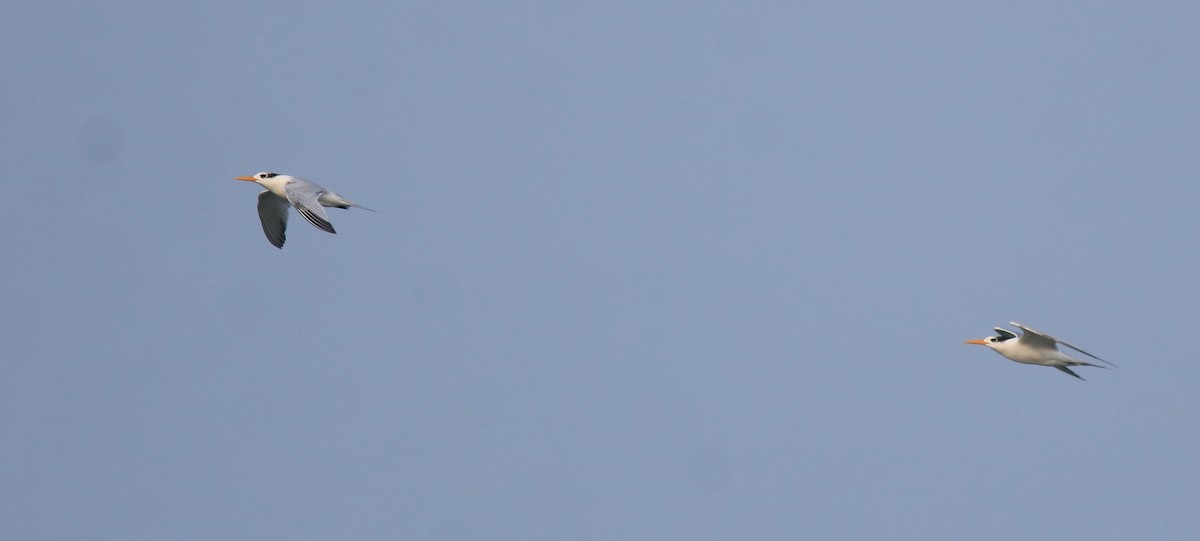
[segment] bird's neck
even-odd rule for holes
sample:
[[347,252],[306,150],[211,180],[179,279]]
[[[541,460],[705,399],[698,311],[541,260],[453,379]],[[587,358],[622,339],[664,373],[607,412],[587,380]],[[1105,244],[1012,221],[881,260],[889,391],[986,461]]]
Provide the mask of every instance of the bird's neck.
[[290,182],[290,178],[282,176],[277,176],[270,178],[257,180],[256,182],[276,195],[284,199],[287,199],[286,193],[284,187]]

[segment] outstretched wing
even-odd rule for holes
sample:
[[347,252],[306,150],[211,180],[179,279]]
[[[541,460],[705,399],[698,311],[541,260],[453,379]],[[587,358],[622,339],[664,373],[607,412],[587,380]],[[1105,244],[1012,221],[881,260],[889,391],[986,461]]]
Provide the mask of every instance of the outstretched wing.
[[259,194],[257,208],[263,230],[270,243],[278,248],[282,248],[285,241],[285,233],[288,217],[288,203],[275,195],[268,190],[264,190]]
[[316,227],[330,233],[337,233],[329,221],[323,207],[318,200],[320,196],[325,190],[314,184],[299,179],[295,179],[285,186],[284,190],[288,197],[288,200],[297,211],[307,220]]
[[1035,349],[1057,349],[1056,345],[1058,341],[1053,337],[1040,332],[1015,322],[1010,322],[1010,325],[1022,330],[1024,334],[1019,338],[1019,342]]
[[1021,341],[1026,342],[1031,340],[1030,344],[1041,344],[1047,342],[1051,344],[1060,344],[1087,356],[1115,367],[1116,365],[1110,362],[1100,358],[1069,343],[1015,322],[1010,324],[1024,331]]

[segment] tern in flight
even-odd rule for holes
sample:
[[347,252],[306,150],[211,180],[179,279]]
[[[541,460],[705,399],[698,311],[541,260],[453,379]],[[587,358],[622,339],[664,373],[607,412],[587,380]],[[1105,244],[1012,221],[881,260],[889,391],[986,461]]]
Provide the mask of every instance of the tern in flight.
[[255,182],[266,189],[259,194],[257,207],[263,230],[270,243],[278,248],[282,249],[285,239],[289,205],[293,207],[307,220],[317,228],[330,233],[336,233],[328,219],[323,207],[334,207],[344,209],[354,207],[370,210],[360,206],[317,184],[298,178],[287,175],[268,172],[261,172],[251,176],[235,177],[236,180]]
[[976,340],[967,340],[966,343],[986,346],[1005,357],[1018,363],[1050,366],[1082,380],[1082,378],[1068,367],[1073,366],[1107,367],[1076,359],[1058,350],[1057,345],[1060,344],[1094,359],[1114,367],[1115,365],[1066,342],[1013,321],[1011,325],[1024,332],[1019,336],[1010,330],[998,327],[994,328],[998,335]]

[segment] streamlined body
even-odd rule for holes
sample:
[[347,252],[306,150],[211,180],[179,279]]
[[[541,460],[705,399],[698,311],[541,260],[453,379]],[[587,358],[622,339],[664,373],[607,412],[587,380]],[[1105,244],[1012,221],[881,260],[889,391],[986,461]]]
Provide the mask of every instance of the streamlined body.
[[364,208],[315,183],[287,175],[268,172],[261,172],[251,176],[235,177],[236,180],[254,182],[266,189],[258,195],[258,212],[264,233],[271,244],[281,249],[285,241],[285,234],[288,217],[288,206],[292,207],[308,221],[317,228],[330,233],[336,233],[325,212],[323,207],[332,207],[346,209],[351,207]]
[[998,327],[993,329],[999,334],[984,339],[967,340],[966,343],[986,346],[1007,358],[1019,363],[1049,366],[1082,380],[1082,378],[1068,367],[1076,366],[1107,367],[1087,362],[1067,355],[1058,349],[1059,344],[1104,363],[1115,366],[1108,362],[1064,341],[1015,322],[1009,324],[1023,331],[1020,336],[1009,330]]

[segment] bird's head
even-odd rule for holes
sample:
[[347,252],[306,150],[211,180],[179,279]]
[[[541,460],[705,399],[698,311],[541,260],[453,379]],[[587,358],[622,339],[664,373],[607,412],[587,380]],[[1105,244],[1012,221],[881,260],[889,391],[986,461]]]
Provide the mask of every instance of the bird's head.
[[260,172],[252,176],[235,177],[235,180],[254,182],[261,183],[261,181],[274,178],[281,175],[276,173],[268,172]]
[[990,336],[983,339],[968,340],[964,342],[970,344],[987,346],[992,349],[996,349],[1001,346],[1007,341],[1018,337],[1013,331],[997,327],[993,329],[999,334],[996,336]]
[[982,345],[994,349],[996,345],[1000,344],[1003,340],[999,337],[995,336],[990,336],[983,339],[974,339],[965,341],[966,344]]

